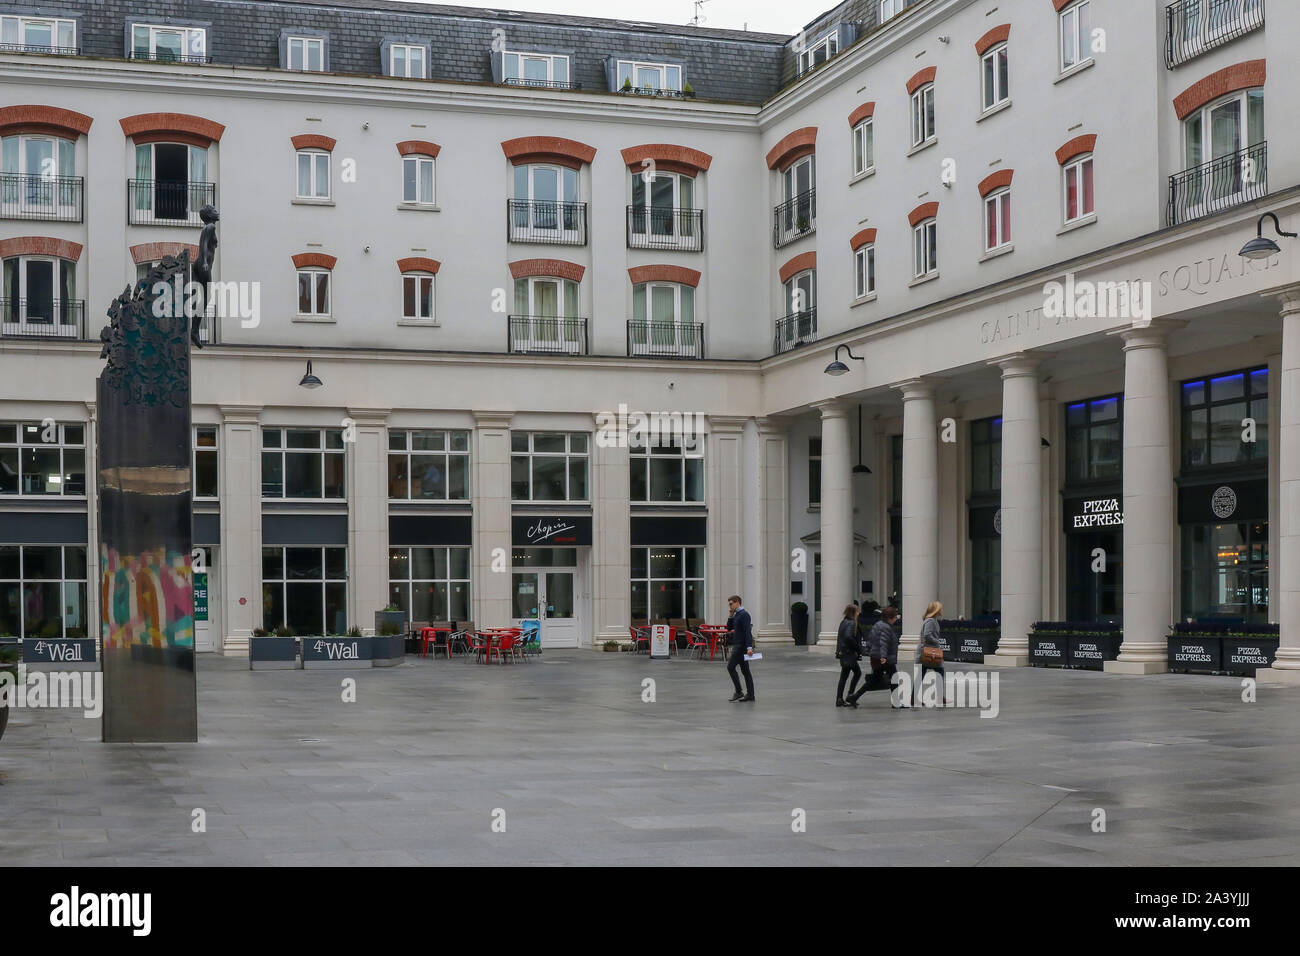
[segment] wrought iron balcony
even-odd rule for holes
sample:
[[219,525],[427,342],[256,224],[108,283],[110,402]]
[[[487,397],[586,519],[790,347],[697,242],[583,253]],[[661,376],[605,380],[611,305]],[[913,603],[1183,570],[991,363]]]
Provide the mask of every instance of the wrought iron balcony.
[[211,62],[211,57],[206,54],[181,54],[162,50],[151,53],[133,50],[128,55],[128,59],[135,60],[143,60],[159,62],[175,62],[195,64],[205,64]]
[[502,81],[502,85],[532,88],[563,90],[581,90],[583,85],[579,82],[558,81],[523,78],[506,78]]
[[587,241],[587,204],[581,202],[531,201],[507,199],[507,215],[508,241],[519,243],[544,243],[570,245],[585,245]]
[[1207,51],[1218,47],[1263,26],[1265,21],[1265,0],[1180,0],[1166,7],[1166,67],[1171,69]]
[[216,204],[216,184],[206,182],[181,182],[131,179],[127,181],[127,207],[128,225],[166,225],[202,227],[198,212],[206,204]]
[[773,225],[773,238],[774,248],[779,248],[816,231],[816,189],[811,189],[775,207]]
[[68,222],[81,222],[83,218],[83,177],[47,177],[39,175],[6,174],[0,174],[0,218]]
[[0,298],[0,336],[7,337],[73,340],[85,340],[85,300],[73,300],[14,298]]
[[776,321],[773,349],[773,354],[779,354],[816,341],[817,337],[817,309],[812,309],[790,314]]
[[46,44],[4,43],[0,43],[0,52],[7,53],[32,53],[50,55],[61,55],[72,56],[79,55],[81,51],[78,46],[61,46]]
[[628,205],[627,210],[627,247],[698,252],[704,248],[703,210],[684,208],[660,208]]
[[508,320],[508,351],[512,353],[583,355],[588,353],[587,319],[530,315],[509,315]]
[[1206,216],[1259,199],[1267,195],[1267,142],[1261,142],[1176,174],[1170,177],[1167,213],[1167,224],[1171,226]]
[[644,357],[701,359],[705,357],[704,331],[702,323],[657,322],[633,319],[627,322],[627,347],[629,357]]

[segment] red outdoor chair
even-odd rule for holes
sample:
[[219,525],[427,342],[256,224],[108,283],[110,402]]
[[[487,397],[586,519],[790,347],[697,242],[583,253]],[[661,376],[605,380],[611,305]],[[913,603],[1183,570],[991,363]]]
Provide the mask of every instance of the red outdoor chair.
[[648,653],[650,637],[648,628],[642,627],[629,626],[630,635],[632,639],[635,653],[640,653],[643,643]]
[[709,640],[700,634],[687,630],[685,633],[687,642],[685,650],[688,654],[693,651],[696,652],[697,659],[701,659],[703,654],[708,651],[710,644]]

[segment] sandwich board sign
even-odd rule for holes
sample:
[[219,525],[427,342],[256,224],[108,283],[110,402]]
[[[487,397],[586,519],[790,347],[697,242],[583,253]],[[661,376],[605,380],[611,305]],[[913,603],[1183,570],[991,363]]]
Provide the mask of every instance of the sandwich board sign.
[[650,658],[655,659],[668,659],[670,652],[670,626],[661,624],[651,626]]

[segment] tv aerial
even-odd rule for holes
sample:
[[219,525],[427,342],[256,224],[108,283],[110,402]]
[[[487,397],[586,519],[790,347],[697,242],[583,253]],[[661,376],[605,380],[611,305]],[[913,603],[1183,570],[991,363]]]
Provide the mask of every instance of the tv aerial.
[[707,17],[703,17],[702,10],[705,3],[710,2],[710,0],[693,0],[694,10],[694,15],[690,22],[694,26],[698,26],[707,21]]

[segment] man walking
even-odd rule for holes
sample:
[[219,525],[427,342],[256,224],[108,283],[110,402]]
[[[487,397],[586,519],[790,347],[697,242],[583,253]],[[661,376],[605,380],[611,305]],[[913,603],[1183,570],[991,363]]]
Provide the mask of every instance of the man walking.
[[[755,702],[754,686],[748,660],[753,652],[753,640],[750,614],[743,606],[741,597],[733,594],[728,600],[731,616],[728,629],[732,632],[732,649],[727,668],[736,692],[730,701],[735,702]],[[746,691],[742,693],[739,679],[736,672],[738,667],[744,676]]]
[[[899,638],[893,626],[898,614],[897,609],[891,606],[883,609],[880,618],[869,631],[866,645],[872,672],[856,693],[850,695],[846,700],[854,705],[866,691],[878,689],[890,689],[892,682],[892,676],[896,671]],[[891,698],[891,706],[895,706]]]

